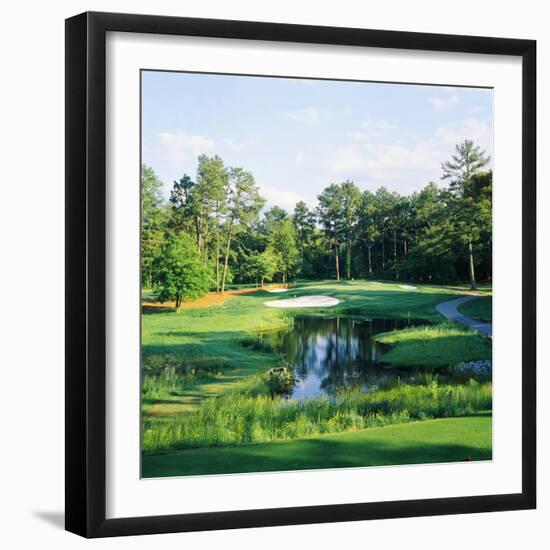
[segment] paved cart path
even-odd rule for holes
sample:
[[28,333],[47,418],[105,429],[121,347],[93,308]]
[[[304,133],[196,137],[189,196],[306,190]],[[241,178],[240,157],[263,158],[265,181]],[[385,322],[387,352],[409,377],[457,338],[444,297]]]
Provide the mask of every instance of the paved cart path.
[[461,314],[458,310],[458,306],[464,303],[479,298],[476,296],[468,296],[441,303],[435,306],[438,312],[450,320],[456,322],[461,323],[475,330],[485,336],[492,337],[492,324],[483,322]]

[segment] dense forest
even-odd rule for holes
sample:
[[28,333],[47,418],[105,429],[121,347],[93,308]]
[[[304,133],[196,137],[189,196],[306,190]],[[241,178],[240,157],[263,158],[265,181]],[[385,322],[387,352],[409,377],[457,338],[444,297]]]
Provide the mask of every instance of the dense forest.
[[442,163],[442,187],[431,181],[420,191],[404,196],[381,187],[376,192],[362,191],[351,181],[330,184],[318,195],[316,208],[312,209],[300,200],[291,213],[277,206],[268,208],[253,175],[243,168],[226,166],[219,156],[199,156],[196,177],[185,174],[173,184],[169,199],[163,198],[163,185],[152,168],[144,165],[141,174],[142,200],[142,285],[155,288],[161,300],[175,300],[178,308],[183,299],[201,296],[209,290],[224,291],[229,284],[250,283],[260,285],[273,281],[287,283],[297,279],[333,279],[381,278],[440,283],[468,281],[474,289],[477,281],[490,280],[492,275],[492,172],[486,169],[490,159],[471,140],[457,145],[452,158]]

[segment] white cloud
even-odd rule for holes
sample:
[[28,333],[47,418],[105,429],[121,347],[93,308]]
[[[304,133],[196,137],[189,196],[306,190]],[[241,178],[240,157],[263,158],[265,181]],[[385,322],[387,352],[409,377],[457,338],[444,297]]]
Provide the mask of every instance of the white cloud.
[[290,213],[294,210],[296,203],[300,201],[308,202],[303,196],[295,192],[260,184],[260,193],[267,201],[267,207],[278,206],[286,210]]
[[299,151],[296,155],[295,160],[297,164],[303,162],[304,158],[304,153],[301,151]]
[[369,141],[384,136],[386,132],[396,127],[386,120],[382,119],[373,120],[370,118],[365,118],[361,124],[362,130],[357,130],[346,135],[356,141]]
[[376,129],[367,129],[365,130],[360,130],[348,133],[346,136],[358,142],[370,142],[376,139],[381,138],[384,134],[384,132]]
[[476,114],[482,113],[484,110],[484,108],[480,106],[475,106],[469,109],[469,114],[473,115]]
[[413,145],[395,144],[373,144],[354,146],[339,149],[329,161],[329,169],[336,175],[345,178],[374,182],[378,185],[388,185],[402,192],[407,192],[411,189],[427,183],[439,172],[440,163],[443,159],[430,141],[422,141]]
[[360,131],[353,131],[355,132],[348,133],[347,136],[356,141],[369,141],[373,136],[374,135],[370,132]]
[[383,119],[381,119],[376,122],[376,127],[381,130],[388,130],[394,128],[394,126],[387,121]]
[[333,156],[328,162],[328,166],[333,173],[348,177],[352,177],[355,175],[364,175],[375,167],[374,161],[370,159],[366,151],[357,147],[351,146],[338,149]]
[[395,126],[386,120],[382,119],[372,120],[369,116],[362,121],[361,126],[364,128],[372,129],[375,128],[379,130],[389,130],[395,128]]
[[169,158],[176,162],[188,159],[188,158],[210,153],[215,149],[215,144],[214,140],[198,135],[193,135],[187,134],[180,130],[172,132],[162,132],[159,134],[160,142],[164,147]]
[[232,152],[241,152],[245,147],[243,143],[234,140],[229,138],[227,138],[222,141],[227,149]]
[[159,137],[158,146],[161,157],[172,166],[174,170],[180,170],[187,166],[188,163],[196,161],[197,157],[203,154],[209,155],[218,154],[224,155],[234,153],[239,153],[245,149],[245,144],[236,140],[229,138],[220,139],[217,141],[206,136],[190,134],[178,129],[179,130],[161,132],[158,136]]
[[440,181],[441,171],[441,163],[450,157],[454,150],[454,145],[470,138],[490,155],[492,154],[492,131],[490,125],[485,121],[473,118],[468,118],[456,124],[439,128],[429,137],[412,142],[403,142],[381,143],[368,132],[354,132],[348,136],[353,140],[349,144],[341,147],[327,157],[327,167],[334,176],[343,179],[351,179],[358,183],[374,188],[383,185],[402,193],[409,193],[424,186],[430,181]]
[[444,98],[445,97],[431,97],[427,98],[427,102],[437,111],[444,111],[452,108],[460,102],[460,98],[457,94],[453,94],[448,97]]
[[308,108],[310,109],[305,109],[287,112],[286,115],[292,119],[305,124],[319,124],[320,120],[319,112],[314,109]]
[[492,128],[486,121],[472,117],[470,117],[457,124],[451,126],[438,128],[435,132],[435,137],[439,142],[453,146],[464,141],[465,139],[469,139],[473,141],[475,145],[478,145],[490,155],[492,154],[493,144]]

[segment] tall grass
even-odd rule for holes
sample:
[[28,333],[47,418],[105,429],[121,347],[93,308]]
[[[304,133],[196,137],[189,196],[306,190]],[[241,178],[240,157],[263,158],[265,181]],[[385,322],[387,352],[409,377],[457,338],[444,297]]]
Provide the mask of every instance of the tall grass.
[[142,449],[146,452],[174,449],[242,445],[307,437],[321,434],[346,431],[431,418],[461,416],[492,408],[492,389],[490,383],[481,384],[473,381],[463,385],[439,385],[435,380],[425,385],[402,385],[369,393],[354,391],[341,394],[334,398],[292,400],[240,392],[229,392],[217,398],[206,400],[199,409],[181,417],[160,420],[148,419],[143,422]]
[[142,384],[141,391],[143,400],[155,400],[162,399],[168,395],[173,395],[199,382],[210,380],[222,375],[227,363],[223,360],[213,358],[197,362],[184,360],[174,355],[162,356],[151,356],[144,361],[142,373]]
[[393,344],[404,341],[429,340],[453,336],[458,337],[466,335],[476,335],[477,333],[473,330],[456,323],[450,322],[445,322],[435,325],[424,325],[405,328],[377,334],[374,336],[377,341],[384,343]]

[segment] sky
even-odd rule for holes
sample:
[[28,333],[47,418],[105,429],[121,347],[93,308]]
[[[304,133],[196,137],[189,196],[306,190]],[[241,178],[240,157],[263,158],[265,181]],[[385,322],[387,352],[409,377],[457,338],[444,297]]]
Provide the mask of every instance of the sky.
[[142,161],[153,168],[164,184],[164,193],[168,197],[172,183],[186,173],[195,179],[198,155],[219,155],[227,166],[242,167],[253,174],[269,207],[276,205],[291,211],[297,201],[303,200],[311,207],[316,206],[316,196],[329,184],[351,180],[362,190],[375,190],[382,186],[402,194],[411,194],[433,181],[441,185],[441,163],[450,157],[456,144],[470,138],[491,156],[492,152],[492,90],[484,89],[381,83],[143,71],[142,76]]

